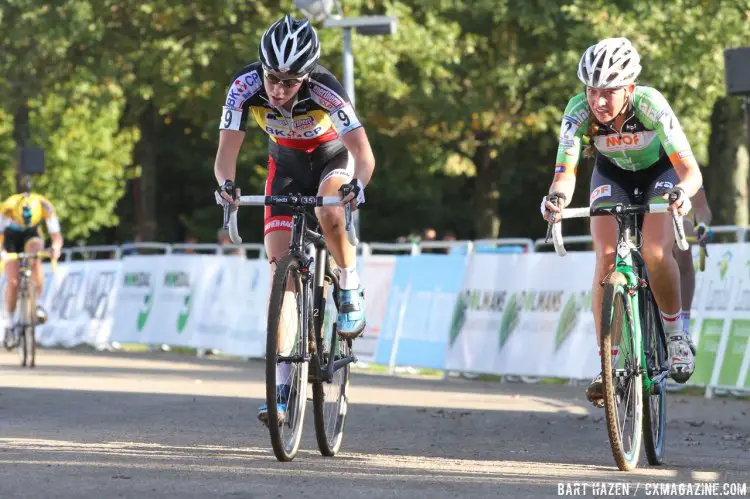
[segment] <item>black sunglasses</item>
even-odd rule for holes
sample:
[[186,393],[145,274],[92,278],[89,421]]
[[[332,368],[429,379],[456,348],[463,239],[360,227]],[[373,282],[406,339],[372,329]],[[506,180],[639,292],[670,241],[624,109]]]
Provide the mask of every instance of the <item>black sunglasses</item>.
[[291,88],[300,84],[304,81],[304,78],[296,78],[282,79],[266,71],[264,71],[265,78],[272,84],[280,84],[287,88]]

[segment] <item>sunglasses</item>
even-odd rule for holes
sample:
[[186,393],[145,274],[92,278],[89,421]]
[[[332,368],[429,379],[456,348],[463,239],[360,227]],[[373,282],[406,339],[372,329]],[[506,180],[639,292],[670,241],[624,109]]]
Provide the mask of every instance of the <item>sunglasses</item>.
[[275,85],[280,84],[287,88],[292,88],[300,84],[304,81],[304,78],[296,78],[282,79],[276,76],[271,73],[264,71],[265,78],[271,83]]

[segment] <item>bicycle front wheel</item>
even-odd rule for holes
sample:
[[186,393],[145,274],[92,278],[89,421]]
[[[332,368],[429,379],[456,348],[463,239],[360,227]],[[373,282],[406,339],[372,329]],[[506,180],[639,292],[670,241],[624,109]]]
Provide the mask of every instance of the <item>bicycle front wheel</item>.
[[618,272],[613,272],[605,282],[600,341],[602,374],[608,435],[613,455],[620,470],[629,471],[636,468],[639,458],[642,434],[642,383],[639,358],[640,352],[639,340],[633,327],[634,323],[628,300],[626,276]]
[[[307,316],[305,290],[301,277],[299,259],[294,255],[288,255],[278,261],[274,276],[269,303],[266,354],[266,400],[268,412],[268,427],[275,456],[280,461],[291,461],[297,454],[301,437],[307,399],[308,371],[307,341],[309,320]],[[283,364],[284,368],[279,370],[289,373],[282,379],[277,379],[277,366]],[[285,402],[285,410],[281,410]]]
[[643,328],[644,349],[647,371],[650,379],[659,378],[656,382],[649,383],[649,390],[643,389],[643,423],[644,445],[649,465],[663,465],[665,448],[666,390],[669,366],[665,335],[658,308],[652,293],[648,287],[643,287],[641,294],[641,312]]

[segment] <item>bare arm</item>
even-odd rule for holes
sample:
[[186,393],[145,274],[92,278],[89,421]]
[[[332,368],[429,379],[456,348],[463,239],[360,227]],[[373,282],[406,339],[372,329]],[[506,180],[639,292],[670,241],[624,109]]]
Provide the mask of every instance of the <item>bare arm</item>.
[[342,137],[342,141],[346,148],[353,156],[355,164],[354,178],[359,179],[365,186],[369,183],[375,167],[375,159],[368,139],[364,128],[360,127],[348,133]]
[[682,188],[688,197],[693,198],[698,192],[703,183],[702,173],[694,156],[689,156],[683,159],[679,159],[671,158],[675,170],[680,179],[678,186]]
[[563,206],[566,207],[570,204],[575,190],[576,178],[576,173],[564,172],[562,173],[556,173],[548,192],[550,194],[556,192],[565,194],[566,199]]
[[243,143],[245,135],[245,131],[225,130],[220,131],[219,143],[214,166],[214,171],[217,182],[221,185],[226,180],[235,180],[236,170],[236,164],[240,149]]

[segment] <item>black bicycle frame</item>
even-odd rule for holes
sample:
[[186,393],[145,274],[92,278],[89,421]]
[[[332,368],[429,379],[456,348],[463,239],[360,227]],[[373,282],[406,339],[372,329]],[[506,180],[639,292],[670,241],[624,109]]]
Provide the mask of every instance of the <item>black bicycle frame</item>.
[[[303,205],[293,205],[292,230],[290,248],[290,253],[296,255],[302,264],[300,269],[303,286],[313,296],[312,310],[309,309],[309,298],[305,299],[305,306],[312,315],[314,332],[312,332],[316,347],[314,354],[320,367],[319,372],[312,373],[313,379],[331,383],[334,373],[356,359],[352,356],[336,360],[334,350],[338,341],[344,341],[332,333],[328,362],[324,363],[322,355],[324,338],[322,334],[327,300],[325,293],[325,278],[329,279],[334,287],[334,290],[338,289],[338,280],[328,264],[328,252],[323,235],[307,227],[309,214],[306,210],[308,206],[315,205],[311,202]],[[315,249],[315,256],[311,259],[306,256],[305,249],[308,244],[312,244]],[[279,197],[267,204],[290,204],[286,198]],[[310,287],[310,264],[314,263],[314,281]],[[338,307],[338,298],[334,291],[334,299]]]

